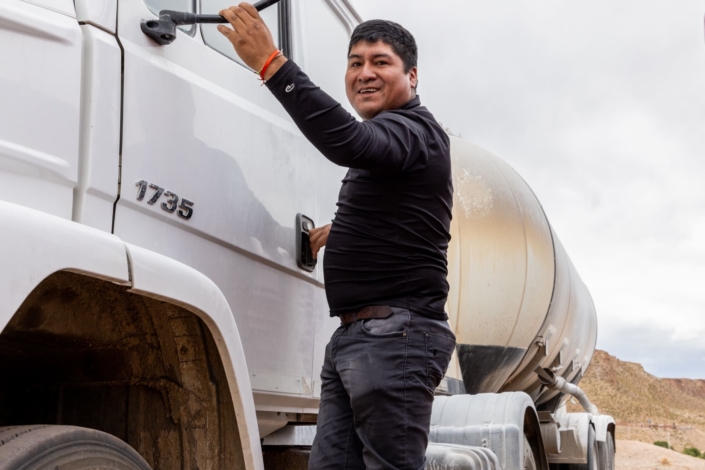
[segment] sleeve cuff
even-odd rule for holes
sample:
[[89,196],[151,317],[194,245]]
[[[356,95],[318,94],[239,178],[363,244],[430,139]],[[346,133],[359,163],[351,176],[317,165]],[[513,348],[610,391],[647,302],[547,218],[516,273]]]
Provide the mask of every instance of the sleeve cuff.
[[295,74],[298,67],[291,59],[288,59],[282,66],[270,79],[265,82],[265,85],[273,92],[280,89],[288,83],[287,77]]

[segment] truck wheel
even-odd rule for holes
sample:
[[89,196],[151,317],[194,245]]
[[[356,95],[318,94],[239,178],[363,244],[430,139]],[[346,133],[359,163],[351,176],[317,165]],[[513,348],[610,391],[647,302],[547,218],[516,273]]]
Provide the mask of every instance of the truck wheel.
[[71,426],[49,425],[18,426],[0,427],[0,470],[86,470],[90,469],[133,470],[151,470],[151,468],[140,455],[125,442],[109,434],[96,430]]
[[615,446],[613,434],[608,431],[605,442],[598,442],[597,447],[598,447],[599,463],[599,470],[615,470]]
[[533,450],[531,447],[530,443],[524,434],[523,441],[523,470],[537,470],[536,462]]
[[595,437],[595,431],[592,425],[589,426],[588,443],[588,447],[587,464],[583,468],[586,470],[599,470],[599,457],[596,438]]

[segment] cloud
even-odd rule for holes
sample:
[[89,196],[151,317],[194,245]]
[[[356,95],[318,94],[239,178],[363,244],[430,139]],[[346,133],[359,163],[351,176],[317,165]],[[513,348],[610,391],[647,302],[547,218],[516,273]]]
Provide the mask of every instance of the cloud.
[[536,193],[568,253],[594,298],[599,322],[598,346],[623,359],[639,361],[654,375],[705,378],[705,206],[705,51],[702,2],[593,1],[580,3],[551,0],[520,2],[449,1],[430,3],[413,0],[355,0],[364,18],[382,17],[398,21],[415,34],[419,47],[420,94],[423,102],[448,128],[503,158],[520,173]]
[[702,372],[705,368],[705,344],[697,338],[684,338],[674,330],[654,328],[649,325],[636,325],[629,327],[602,329],[597,348],[606,350],[622,360],[639,363],[651,374],[659,377],[699,379],[703,377]]

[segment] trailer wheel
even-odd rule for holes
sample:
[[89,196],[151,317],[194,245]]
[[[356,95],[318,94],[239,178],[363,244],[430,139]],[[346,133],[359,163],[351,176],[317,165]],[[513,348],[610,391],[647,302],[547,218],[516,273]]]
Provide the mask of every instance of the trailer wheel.
[[587,464],[583,468],[586,470],[599,470],[599,456],[597,442],[596,440],[594,427],[591,425],[589,426],[588,441],[588,447]]
[[152,470],[146,461],[131,447],[120,439],[106,433],[91,429],[71,426],[49,425],[18,426],[0,427],[0,470],[76,470],[101,469],[120,470]]
[[523,437],[523,470],[537,470],[536,462],[533,450],[525,434]]
[[598,442],[597,447],[598,447],[599,463],[599,470],[615,470],[615,445],[614,438],[611,432],[607,432],[607,434],[605,442]]

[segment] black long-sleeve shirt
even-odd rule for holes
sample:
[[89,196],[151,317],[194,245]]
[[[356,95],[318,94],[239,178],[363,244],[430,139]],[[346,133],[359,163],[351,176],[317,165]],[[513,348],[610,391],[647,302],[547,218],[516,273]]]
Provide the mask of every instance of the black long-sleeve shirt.
[[331,316],[356,311],[371,304],[406,308],[427,316],[446,320],[444,308],[448,292],[446,251],[450,237],[449,231],[452,203],[452,186],[449,138],[428,110],[415,97],[399,109],[382,112],[370,120],[359,122],[337,102],[313,83],[292,60],[288,60],[266,84],[283,106],[307,139],[327,158],[334,163],[349,168],[340,192],[336,212],[327,242],[324,263],[325,285]]

